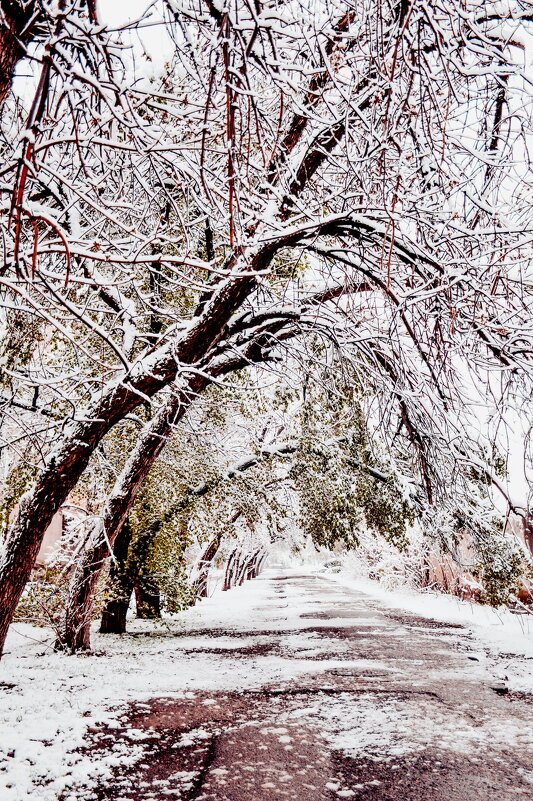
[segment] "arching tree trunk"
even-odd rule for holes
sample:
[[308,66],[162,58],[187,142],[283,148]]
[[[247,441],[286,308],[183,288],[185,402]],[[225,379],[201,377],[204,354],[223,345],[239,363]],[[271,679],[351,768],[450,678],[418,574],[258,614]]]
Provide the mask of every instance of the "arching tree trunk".
[[234,549],[231,553],[228,560],[226,567],[224,583],[223,587],[223,591],[226,591],[232,588],[234,583],[234,573],[238,557],[237,556],[237,549]]
[[212,561],[216,554],[219,548],[221,539],[220,533],[209,542],[200,559],[198,565],[198,574],[193,585],[198,598],[207,597],[208,587],[208,579],[209,571]]
[[[49,455],[32,491],[23,497],[7,537],[0,572],[0,653],[19,599],[29,578],[45,533],[54,514],[64,502],[84,471],[93,451],[110,428],[140,404],[143,381],[138,380],[136,390],[131,384],[114,386],[83,416],[83,420],[66,426],[62,442],[54,452]],[[108,541],[100,537],[97,545],[89,549],[75,573],[76,589],[72,592],[67,613],[71,621],[64,626],[61,639],[83,648],[88,636],[81,634],[81,620],[86,624],[88,604],[109,553]],[[128,462],[128,472],[123,475],[124,485],[131,489],[126,495],[113,494],[107,507],[104,523],[111,545],[130,509],[138,489],[151,464],[149,456],[145,465],[143,458]],[[161,413],[173,411],[175,421],[183,415],[195,396],[183,391],[175,396],[173,409],[167,404]],[[150,395],[161,388],[161,378],[158,383],[150,375]],[[162,448],[163,440],[156,431],[157,442]],[[191,378],[190,386],[198,382]],[[123,488],[119,481],[118,491]],[[139,438],[143,443],[146,436]]]
[[262,550],[258,550],[253,556],[250,562],[247,572],[247,580],[250,580],[256,577],[256,573],[258,561]]
[[246,577],[248,565],[250,557],[249,556],[245,556],[240,559],[239,569],[238,573],[236,577],[236,586],[242,586]]
[[[152,465],[159,455],[173,426],[185,413],[192,399],[188,394],[178,393],[171,397],[166,405],[160,410],[138,442],[125,467],[118,479],[104,511],[102,523],[105,537],[98,531],[98,542],[85,553],[72,579],[63,621],[56,644],[58,648],[73,651],[90,648],[90,628],[93,598],[96,586],[118,535],[134,502],[137,493]],[[206,383],[203,379],[197,382],[199,390]]]
[[257,575],[257,565],[263,549],[259,549],[259,550],[241,558],[238,567],[235,571],[235,584],[241,586],[242,586],[245,581],[249,580]]
[[265,557],[265,553],[264,549],[261,549],[256,552],[249,573],[249,578],[256,578],[258,575]]
[[126,562],[129,548],[132,537],[132,531],[128,520],[126,520],[115,540],[113,551],[114,561],[110,569],[108,585],[110,596],[103,611],[100,628],[101,633],[123,634],[126,630],[127,613],[133,590],[133,582],[126,572]]
[[238,553],[235,559],[232,572],[232,581],[231,585],[232,587],[240,585],[240,581],[244,556],[240,553]]
[[235,582],[236,586],[242,586],[246,578],[249,565],[252,557],[248,555],[249,556],[243,555],[239,561],[238,570],[236,573]]
[[268,556],[268,551],[265,550],[262,555],[258,563],[256,571],[256,576],[260,574],[262,572],[263,568]]

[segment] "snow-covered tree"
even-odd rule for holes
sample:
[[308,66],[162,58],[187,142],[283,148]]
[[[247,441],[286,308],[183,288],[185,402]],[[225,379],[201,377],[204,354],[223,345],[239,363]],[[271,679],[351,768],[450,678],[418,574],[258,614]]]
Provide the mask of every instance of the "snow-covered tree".
[[[32,57],[39,66],[33,97],[17,105],[7,98],[2,111],[2,322],[9,328],[16,317],[39,326],[40,345],[25,366],[10,366],[11,385],[3,406],[9,422],[2,438],[6,448],[33,436],[37,477],[22,498],[5,539],[0,572],[0,640],[1,644],[50,519],[75,487],[105,435],[146,402],[154,409],[109,497],[94,539],[94,559],[107,554],[168,434],[210,384],[249,364],[268,363],[289,349],[302,358],[318,337],[333,343],[350,360],[360,382],[379,398],[383,425],[393,437],[397,418],[416,453],[426,495],[436,503],[444,486],[435,467],[443,455],[450,467],[471,457],[464,408],[470,382],[483,381],[494,367],[504,386],[528,392],[531,348],[529,252],[530,208],[527,150],[530,122],[524,96],[522,29],[531,18],[529,2],[497,4],[494,14],[476,0],[330,2],[193,2],[169,0],[151,5],[175,51],[164,73],[151,81],[143,77],[138,49],[126,60],[116,36],[98,24],[92,3],[48,3]],[[2,3],[4,10],[32,4]]]

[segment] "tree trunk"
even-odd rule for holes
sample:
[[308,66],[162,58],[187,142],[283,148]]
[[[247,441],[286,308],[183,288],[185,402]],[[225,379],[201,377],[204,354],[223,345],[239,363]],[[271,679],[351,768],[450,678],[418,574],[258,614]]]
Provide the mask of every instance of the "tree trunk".
[[[62,624],[56,645],[57,648],[75,651],[90,648],[90,624],[92,613],[92,604],[95,588],[109,556],[110,552],[132,506],[138,491],[144,479],[163,448],[174,424],[184,415],[192,399],[192,395],[180,393],[171,396],[167,403],[158,413],[139,440],[126,465],[117,480],[113,491],[104,509],[102,527],[105,537],[99,529],[97,543],[86,552],[73,576]],[[196,380],[196,393],[207,382],[203,378]]]
[[0,5],[0,107],[2,106],[10,90],[17,63],[23,58],[26,53],[27,45],[35,38],[39,25],[42,20],[42,12],[37,2],[24,3],[19,0],[1,0]]
[[250,568],[248,576],[249,580],[257,577],[259,570],[259,566],[262,560],[263,556],[263,549],[259,549],[256,553],[253,558]]
[[113,551],[115,560],[111,567],[109,576],[108,587],[111,596],[106,605],[102,614],[100,633],[108,633],[121,634],[125,633],[128,608],[133,591],[133,582],[126,572],[126,563],[132,535],[131,527],[127,519],[115,540]]
[[208,591],[208,584],[209,566],[209,562],[200,567],[201,572],[197,577],[194,582],[194,586],[195,594],[196,599],[203,598],[207,597]]
[[153,582],[143,582],[135,585],[136,611],[136,617],[142,619],[161,619],[160,596],[160,592],[158,587]]
[[223,588],[223,591],[227,591],[233,587],[234,572],[234,568],[237,557],[237,549],[234,549],[230,555],[226,567],[225,576]]
[[104,554],[102,548],[91,548],[82,559],[82,564],[75,572],[73,580],[76,586],[76,592],[69,596],[60,633],[56,642],[56,649],[69,649],[73,652],[79,650],[90,650],[90,627],[92,615],[92,599],[96,586],[96,582],[92,580],[95,575],[99,576],[109,554],[106,545]]
[[268,552],[266,550],[262,553],[261,557],[258,562],[256,570],[256,576],[258,576],[262,571],[266,560],[268,556]]
[[234,560],[232,567],[231,574],[231,587],[238,586],[240,578],[242,562],[243,556],[239,553],[237,553]]
[[246,556],[244,556],[241,561],[239,567],[239,571],[236,577],[236,585],[242,586],[245,580],[247,580],[252,577],[250,575],[257,553],[253,553]]
[[530,553],[533,554],[533,512],[528,512],[527,516],[523,521],[523,531],[525,543]]
[[127,614],[131,598],[132,590],[129,597],[125,595],[118,599],[112,599],[108,601],[102,615],[99,632],[105,634],[125,634],[127,625]]
[[207,597],[208,587],[208,576],[211,563],[219,548],[221,539],[221,534],[219,534],[209,543],[202,555],[198,564],[198,574],[194,582],[194,587],[198,598]]
[[236,573],[236,577],[235,582],[236,586],[241,586],[244,582],[246,575],[247,568],[250,556],[243,556],[239,562],[238,572]]

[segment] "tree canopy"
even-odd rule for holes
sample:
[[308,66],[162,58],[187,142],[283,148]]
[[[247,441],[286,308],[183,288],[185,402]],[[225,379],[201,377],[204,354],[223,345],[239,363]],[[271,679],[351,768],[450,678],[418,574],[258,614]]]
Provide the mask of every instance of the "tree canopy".
[[[293,371],[328,367],[332,394],[339,392],[331,368],[344,371],[365,401],[363,410],[399,476],[406,472],[419,487],[428,515],[450,514],[459,506],[461,526],[471,525],[481,506],[470,497],[472,474],[496,485],[498,452],[476,406],[481,396],[501,420],[508,404],[528,412],[531,394],[531,105],[528,101],[527,38],[532,15],[529,2],[497,3],[490,11],[478,0],[416,3],[402,0],[263,1],[157,0],[140,19],[113,30],[92,2],[37,2],[0,2],[1,202],[0,322],[3,327],[0,443],[5,472],[24,470],[21,498],[5,536],[0,573],[0,643],[4,636],[50,520],[75,489],[111,433],[131,424],[138,430],[103,504],[83,568],[85,594],[92,589],[87,566],[104,561],[166,441],[210,385],[231,382],[235,371],[260,369],[272,377]],[[152,70],[136,39],[145,25],[158,26],[172,55]],[[15,74],[18,63],[36,71],[23,90]]]

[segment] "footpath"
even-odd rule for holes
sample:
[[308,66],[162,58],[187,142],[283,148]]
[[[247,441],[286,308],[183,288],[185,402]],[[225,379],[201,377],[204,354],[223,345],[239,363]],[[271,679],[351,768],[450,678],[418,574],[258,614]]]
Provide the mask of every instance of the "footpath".
[[[181,638],[169,632],[164,658],[172,652],[177,684],[185,691],[126,705],[117,725],[93,729],[85,751],[94,759],[108,759],[113,750],[124,755],[89,796],[100,801],[159,801],[172,798],[187,801],[319,801],[345,798],[357,801],[531,801],[533,797],[533,696],[507,690],[478,642],[467,629],[455,624],[440,623],[386,607],[377,599],[316,574],[279,571],[254,580],[254,588],[230,599],[231,592],[222,596],[210,627],[188,630]],[[189,679],[196,658],[199,674]],[[207,671],[205,686],[202,690],[202,671]]]

